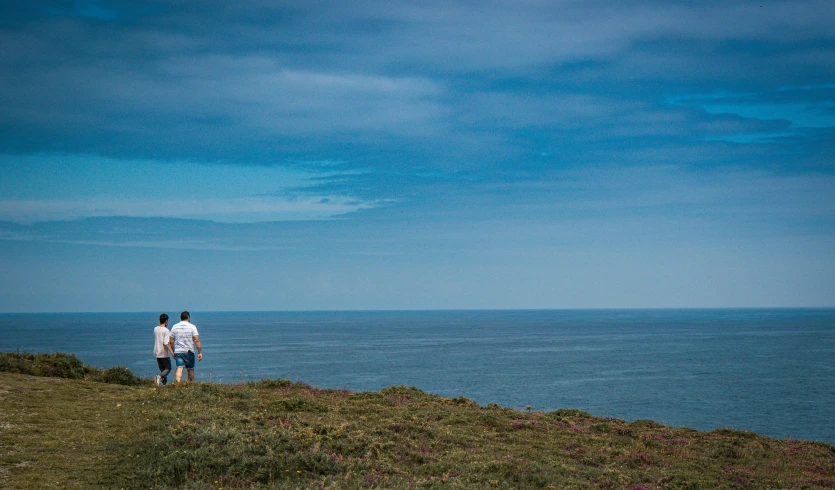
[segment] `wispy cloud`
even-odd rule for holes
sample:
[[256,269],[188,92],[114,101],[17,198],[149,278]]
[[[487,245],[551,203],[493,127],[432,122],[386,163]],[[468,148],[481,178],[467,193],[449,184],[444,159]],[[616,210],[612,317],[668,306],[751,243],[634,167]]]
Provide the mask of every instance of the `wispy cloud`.
[[806,135],[814,137],[814,130],[823,128],[828,129],[835,128],[835,89],[830,83],[814,86],[783,86],[764,91],[742,93],[726,92],[690,95],[679,95],[667,98],[672,105],[696,107],[709,114],[728,115],[751,121],[777,123],[781,125],[770,127],[763,125],[758,132],[752,127],[745,129],[740,127],[738,131],[724,134],[709,134],[706,138],[710,140],[723,140],[741,143],[753,143],[774,141],[781,138]]
[[51,154],[18,155],[0,154],[0,219],[24,223],[111,216],[198,219],[222,222],[253,222],[326,219],[380,206],[383,200],[363,199],[317,189],[324,182],[337,181],[344,177],[337,162],[305,162],[301,165],[257,165],[244,166],[144,160],[124,160],[85,155]]
[[0,200],[0,220],[28,223],[43,221],[71,220],[80,218],[118,216],[131,217],[148,217],[198,219],[222,222],[237,222],[242,223],[276,221],[325,219],[375,207],[381,203],[363,201],[337,196],[301,197],[293,199],[270,197],[256,197],[225,199],[187,199],[182,198],[164,199],[153,198],[143,199],[122,199],[92,198],[80,200]]

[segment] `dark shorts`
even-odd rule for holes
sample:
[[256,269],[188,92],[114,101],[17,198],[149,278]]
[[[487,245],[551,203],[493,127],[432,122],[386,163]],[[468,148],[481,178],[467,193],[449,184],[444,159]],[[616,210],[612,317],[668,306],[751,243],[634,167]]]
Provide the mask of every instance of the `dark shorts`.
[[195,356],[193,352],[189,352],[185,353],[175,353],[175,360],[177,368],[184,367],[189,370],[193,370],[195,366]]

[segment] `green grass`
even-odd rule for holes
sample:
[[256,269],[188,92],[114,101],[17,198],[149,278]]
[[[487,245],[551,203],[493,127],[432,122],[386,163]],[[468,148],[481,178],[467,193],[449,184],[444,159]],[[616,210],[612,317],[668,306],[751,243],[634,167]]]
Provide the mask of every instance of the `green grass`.
[[200,383],[153,388],[147,385],[125,386],[78,379],[60,379],[0,372],[0,488],[287,488],[608,488],[612,489],[677,488],[835,488],[835,449],[829,444],[768,438],[751,433],[724,429],[708,432],[666,427],[650,421],[629,422],[595,417],[580,411],[522,412],[491,405],[482,407],[464,398],[444,398],[406,387],[391,387],[375,393],[325,390],[281,379],[234,385]]

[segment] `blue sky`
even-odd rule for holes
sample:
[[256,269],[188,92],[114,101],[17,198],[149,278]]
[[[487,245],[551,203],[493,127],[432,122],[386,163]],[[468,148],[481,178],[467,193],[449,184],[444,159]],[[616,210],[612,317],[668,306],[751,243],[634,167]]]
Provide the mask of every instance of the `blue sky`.
[[86,311],[654,307],[835,306],[835,4],[830,1],[621,1],[514,1],[482,2],[316,1],[94,2],[52,1],[7,2],[0,6],[0,262],[0,311]]

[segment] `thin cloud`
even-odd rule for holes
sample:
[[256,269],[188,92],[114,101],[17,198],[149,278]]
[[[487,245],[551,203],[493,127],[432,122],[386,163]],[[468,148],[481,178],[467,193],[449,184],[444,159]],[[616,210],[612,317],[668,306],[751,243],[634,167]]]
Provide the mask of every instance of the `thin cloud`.
[[252,223],[257,222],[325,219],[375,207],[379,204],[340,196],[312,197],[291,199],[272,197],[254,197],[227,199],[160,199],[156,198],[138,199],[113,199],[97,197],[80,200],[0,200],[0,220],[22,223],[73,220],[81,218],[118,216],[123,217],[148,217],[194,219],[222,222]]

